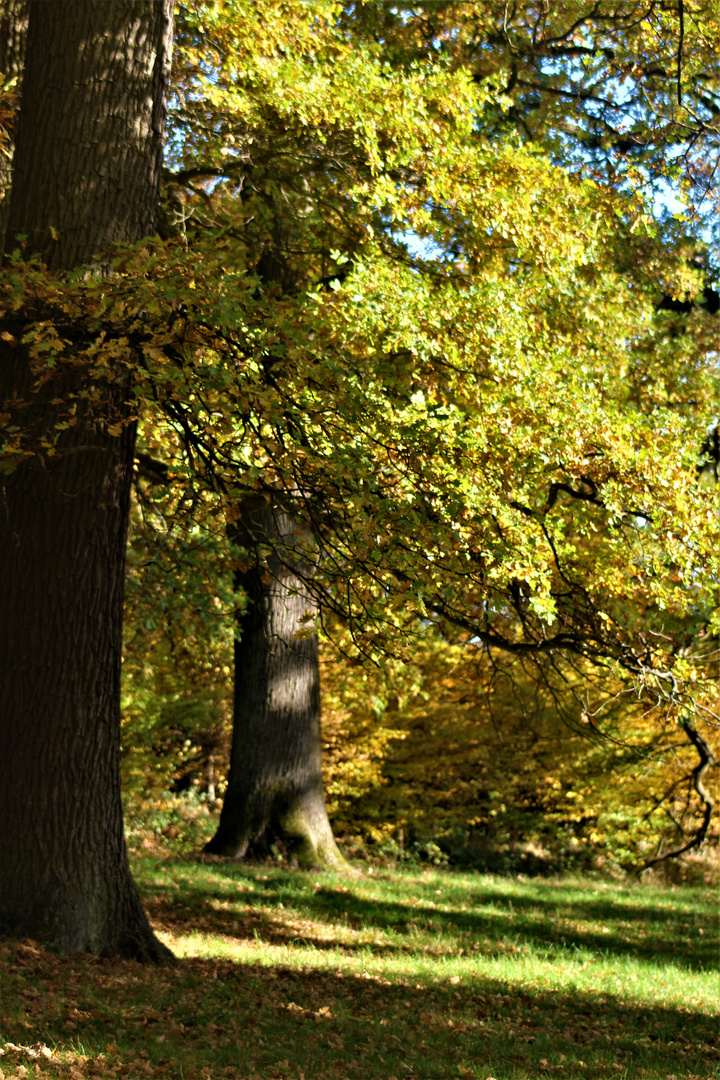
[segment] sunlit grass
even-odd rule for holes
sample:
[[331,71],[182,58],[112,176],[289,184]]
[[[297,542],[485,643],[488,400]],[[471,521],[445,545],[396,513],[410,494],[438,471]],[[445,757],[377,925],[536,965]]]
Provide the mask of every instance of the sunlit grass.
[[[419,870],[342,875],[235,866],[231,863],[141,859],[135,868],[154,926],[181,961],[175,970],[152,972],[135,965],[76,958],[61,963],[41,953],[8,950],[0,997],[4,1039],[27,1050],[8,1050],[0,1062],[34,1070],[75,1068],[83,1075],[152,1075],[202,1080],[206,1076],[249,1078],[462,1078],[521,1080],[540,1077],[710,1078],[720,1076],[717,1038],[720,1014],[717,905],[710,891],[685,887],[662,888],[585,879],[533,880]],[[57,1051],[54,1065],[38,1055],[42,1046]]]
[[256,924],[248,938],[202,931],[167,934],[166,939],[178,956],[217,956],[247,964],[282,965],[295,969],[367,970],[387,978],[456,979],[468,985],[483,979],[507,980],[532,989],[544,986],[601,993],[621,993],[632,1000],[719,1011],[717,914],[713,897],[700,890],[571,882],[524,881],[427,871],[383,874],[354,880],[331,874],[299,875],[281,871],[256,871],[177,864],[154,881],[157,889],[178,889],[177,900],[205,895],[205,912],[216,911],[218,924],[231,913],[250,915]]

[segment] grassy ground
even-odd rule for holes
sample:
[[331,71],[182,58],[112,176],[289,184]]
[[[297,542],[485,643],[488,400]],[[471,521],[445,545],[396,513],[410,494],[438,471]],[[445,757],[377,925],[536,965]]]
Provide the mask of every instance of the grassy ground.
[[208,1078],[408,1080],[426,1078],[640,1078],[663,1080],[720,1077],[717,899],[709,890],[600,883],[587,880],[524,880],[431,871],[376,871],[354,877],[146,857],[136,860],[136,872],[154,926],[182,961],[173,970],[153,971],[132,963],[94,960],[80,954],[61,961],[31,944],[0,946],[0,1077],[22,1076]]

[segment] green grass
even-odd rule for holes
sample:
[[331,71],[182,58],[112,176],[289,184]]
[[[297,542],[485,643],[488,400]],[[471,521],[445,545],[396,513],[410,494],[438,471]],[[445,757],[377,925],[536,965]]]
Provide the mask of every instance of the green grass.
[[154,972],[135,964],[77,956],[61,961],[32,946],[3,945],[0,990],[1,1067],[8,1078],[25,1066],[28,1076],[151,1076],[200,1080],[205,1077],[312,1078],[485,1078],[610,1077],[656,1080],[720,1077],[717,903],[709,890],[605,883],[588,879],[524,880],[436,871],[377,871],[352,877],[144,857],[136,861],[136,873],[155,927],[181,960],[175,969]]

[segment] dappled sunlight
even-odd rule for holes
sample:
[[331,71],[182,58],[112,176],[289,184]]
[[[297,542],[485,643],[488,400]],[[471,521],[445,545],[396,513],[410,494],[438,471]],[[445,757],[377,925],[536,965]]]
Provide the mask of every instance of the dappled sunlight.
[[298,947],[282,961],[279,947],[237,942],[231,945],[210,935],[163,935],[182,958],[177,968],[158,971],[130,962],[98,960],[81,954],[63,961],[31,945],[2,947],[5,992],[2,1067],[21,1075],[120,1076],[229,1076],[238,1080],[254,1078],[395,1077],[449,1078],[494,1076],[514,1080],[532,1076],[602,1076],[707,1078],[714,1074],[718,1059],[715,1020],[707,1011],[628,999],[621,984],[601,992],[537,973],[533,981],[524,967],[466,977],[434,964],[421,973],[386,958],[377,969],[336,965],[329,954]]
[[437,890],[437,881],[419,873],[397,874],[392,889],[368,876],[351,882],[332,874],[310,877],[303,892],[300,910],[292,875],[282,872],[242,877],[234,865],[214,865],[194,897],[192,908],[172,901],[173,886],[166,880],[159,885],[164,895],[150,901],[150,912],[159,927],[171,933],[210,935],[254,948],[257,942],[280,948],[332,952],[334,962],[369,949],[388,960],[414,957],[413,963],[453,959],[470,973],[497,960],[553,964],[563,960],[585,971],[594,966],[595,975],[622,959],[645,975],[638,982],[652,994],[659,993],[654,978],[664,966],[700,971],[715,966],[717,955],[716,925],[702,915],[692,890],[664,891],[652,888],[584,883],[522,881],[467,875],[445,875],[444,890]]
[[[717,927],[708,897],[689,889],[624,888],[591,881],[537,881],[431,871],[365,873],[354,877],[213,862],[137,858],[136,871],[155,930],[179,959],[176,968],[157,970],[118,960],[100,960],[78,953],[62,961],[32,944],[0,946],[3,976],[0,988],[3,1075],[88,1077],[145,1076],[167,1080],[229,1076],[233,1080],[325,1080],[329,1078],[527,1080],[541,1076],[602,1078],[615,1075],[640,1080],[710,1080],[718,1071],[718,978],[707,958],[717,954]],[[667,936],[676,940],[674,957],[661,951]]]

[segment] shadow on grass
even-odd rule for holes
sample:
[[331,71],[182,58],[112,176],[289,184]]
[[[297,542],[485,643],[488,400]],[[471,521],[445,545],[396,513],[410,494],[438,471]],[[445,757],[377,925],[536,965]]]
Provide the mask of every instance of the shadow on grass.
[[[231,882],[244,883],[240,898],[206,878],[192,882],[193,903],[182,908],[172,904],[171,891],[154,885],[155,898],[148,901],[151,912],[163,922],[172,921],[174,932],[196,931],[234,937],[259,936],[268,943],[287,944],[300,938],[323,950],[342,946],[348,952],[367,948],[367,944],[285,927],[286,914],[277,907],[284,901],[296,906],[310,919],[341,921],[351,929],[364,928],[370,933],[386,930],[409,938],[371,946],[381,954],[417,952],[417,945],[409,935],[417,930],[457,936],[461,948],[476,948],[486,955],[500,955],[524,945],[537,955],[559,956],[580,949],[594,955],[629,957],[660,966],[671,964],[691,970],[710,970],[718,968],[719,945],[716,920],[708,925],[680,904],[677,911],[653,904],[651,897],[645,902],[587,897],[578,886],[531,886],[534,895],[509,895],[505,890],[489,887],[470,890],[462,905],[481,907],[483,911],[444,911],[427,903],[433,890],[414,882],[416,893],[411,902],[366,899],[353,892],[352,881],[338,889],[326,885],[312,891],[303,880],[304,888],[298,889],[297,876],[275,872],[271,880],[261,881],[233,865],[213,864],[213,873]],[[212,903],[251,905],[251,910],[236,915],[230,910],[217,910]],[[278,919],[270,919],[260,911],[252,911],[252,903],[278,908]]]
[[[240,1080],[252,1076],[315,1080],[327,1077],[389,1078],[402,1076],[438,1080],[492,1076],[500,1080],[545,1076],[598,1078],[613,1075],[650,1080],[715,1076],[720,1059],[715,1018],[682,1010],[630,1005],[608,997],[579,993],[565,995],[488,979],[460,989],[447,983],[426,987],[325,971],[299,972],[284,968],[200,959],[182,961],[175,970],[151,970],[132,963],[96,960],[80,954],[62,961],[33,947],[1,944],[0,1032],[4,1041],[29,1050],[5,1050],[1,1067],[34,1066],[31,1048],[44,1045],[57,1050],[60,1061],[80,1061],[83,1075],[140,1075],[162,1077],[226,1076]],[[34,1075],[57,1075],[57,1066],[43,1074],[42,1065]]]
[[[192,910],[157,899],[145,901],[145,907],[156,930],[178,936],[191,934],[216,935],[226,940],[276,946],[306,945],[319,952],[341,950],[345,955],[366,954],[371,951],[374,956],[383,957],[407,955],[439,956],[447,955],[447,949],[428,946],[420,947],[411,940],[386,943],[366,939],[354,941],[340,934],[324,933],[320,935],[307,925],[300,926],[291,917],[289,923],[279,914],[276,920],[261,911],[243,911],[236,914],[231,911],[214,909],[210,905]],[[497,947],[486,950],[494,955],[502,955],[506,950],[500,942]]]

